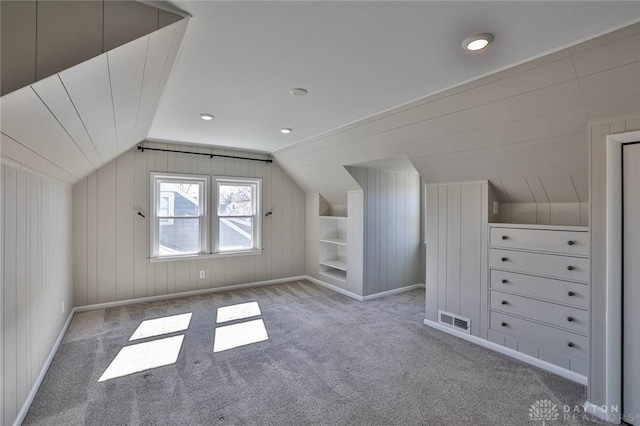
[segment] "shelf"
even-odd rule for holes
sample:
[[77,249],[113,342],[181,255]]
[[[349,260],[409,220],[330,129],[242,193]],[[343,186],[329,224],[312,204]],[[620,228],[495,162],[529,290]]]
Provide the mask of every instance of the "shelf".
[[327,219],[342,220],[346,220],[347,218],[348,217],[340,216],[320,216],[320,219]]
[[347,264],[345,261],[337,260],[323,260],[325,261],[320,261],[319,264],[325,266],[344,271],[346,272],[347,270]]
[[339,239],[338,239],[327,238],[323,239],[318,240],[321,242],[338,245],[345,246],[347,245],[347,242],[345,240]]
[[345,282],[347,281],[346,277],[346,273],[345,271],[337,270],[327,270],[325,271],[320,271],[320,274],[323,275],[327,276],[336,280],[342,281]]

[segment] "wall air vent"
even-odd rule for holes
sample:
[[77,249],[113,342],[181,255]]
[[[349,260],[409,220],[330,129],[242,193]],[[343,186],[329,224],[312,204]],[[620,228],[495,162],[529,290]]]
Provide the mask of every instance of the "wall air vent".
[[438,322],[443,325],[470,334],[471,330],[471,320],[463,317],[440,310],[438,312]]

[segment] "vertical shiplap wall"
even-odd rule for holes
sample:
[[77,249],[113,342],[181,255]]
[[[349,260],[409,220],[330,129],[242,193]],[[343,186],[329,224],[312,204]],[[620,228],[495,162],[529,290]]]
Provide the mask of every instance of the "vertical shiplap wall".
[[427,247],[426,266],[426,319],[436,322],[439,309],[471,319],[472,335],[486,338],[488,324],[487,311],[487,225],[489,221],[489,204],[492,199],[487,182],[443,185],[428,185],[426,191],[426,243]]
[[2,221],[2,288],[0,294],[0,307],[2,315],[0,363],[2,392],[0,423],[8,425],[13,423],[33,386],[73,306],[72,279],[72,187],[4,163],[0,163],[0,194]]
[[[305,195],[277,164],[182,154],[149,151],[141,152],[133,148],[75,185],[73,190],[74,218],[74,298],[76,306],[116,301],[298,276],[305,274]],[[149,181],[151,171],[263,178],[263,212],[273,211],[272,215],[263,218],[263,255],[155,263],[149,263]],[[262,154],[216,150],[200,147],[146,142],[146,146],[197,152],[265,158]],[[199,279],[199,271],[205,271],[205,279]],[[137,216],[138,211],[143,212],[147,219]]]
[[349,166],[347,169],[363,189],[364,239],[364,295],[370,295],[419,283],[420,279],[420,179],[418,173],[414,174]]
[[553,225],[584,226],[588,226],[589,213],[588,211],[589,203],[499,203],[499,222],[506,223]]

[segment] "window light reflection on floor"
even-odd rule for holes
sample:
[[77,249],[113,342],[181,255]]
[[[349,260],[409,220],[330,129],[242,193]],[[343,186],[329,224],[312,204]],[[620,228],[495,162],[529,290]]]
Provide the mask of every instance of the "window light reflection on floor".
[[264,323],[262,319],[250,321],[220,327],[216,328],[214,339],[214,353],[223,351],[258,342],[264,341],[269,339]]
[[237,304],[218,308],[217,313],[216,319],[216,323],[220,323],[257,316],[261,315],[261,311],[257,302],[249,302],[247,303]]
[[188,329],[192,315],[192,313],[187,313],[183,314],[175,315],[155,319],[142,321],[142,322],[130,338],[129,341],[171,333],[186,330]]
[[123,347],[118,354],[107,368],[98,381],[100,382],[146,370],[173,364],[177,361],[183,341],[185,335],[179,335]]

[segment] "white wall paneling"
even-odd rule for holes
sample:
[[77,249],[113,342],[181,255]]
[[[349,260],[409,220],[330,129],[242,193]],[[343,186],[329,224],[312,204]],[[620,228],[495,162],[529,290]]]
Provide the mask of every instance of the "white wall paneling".
[[372,295],[420,283],[420,258],[420,178],[417,173],[408,173],[357,166],[345,166],[349,172],[363,189],[363,203],[364,285],[364,296]]
[[[74,271],[74,290],[76,297],[76,306],[154,296],[304,275],[305,243],[305,195],[277,164],[171,153],[130,149],[74,186]],[[149,263],[149,220],[136,215],[140,211],[149,219],[149,180],[151,171],[254,177],[263,178],[263,210],[274,212],[269,217],[263,217],[263,254],[257,255],[155,263]],[[147,142],[146,146],[190,151],[265,158],[263,154],[215,150],[200,147]],[[200,270],[205,270],[205,279],[198,278]]]
[[3,54],[1,94],[4,95],[73,66],[179,21],[181,16],[135,1],[19,1],[1,3],[2,50]]
[[0,363],[2,382],[1,423],[9,425],[13,423],[31,391],[64,324],[73,307],[71,218],[72,210],[72,190],[70,186],[49,179],[21,168],[2,162],[0,166],[0,199],[2,203],[3,264],[2,289],[2,354]]
[[489,213],[490,206],[495,197],[487,181],[466,183],[438,185],[426,185],[426,242],[427,248],[426,271],[426,307],[425,318],[432,322],[438,322],[438,310],[442,310],[471,319],[471,334],[486,339],[488,327],[487,304],[487,224],[496,220],[495,215]]
[[3,156],[55,178],[74,183],[96,170],[145,138],[152,121],[159,100],[176,58],[188,20],[184,19],[120,47],[3,96],[1,123],[4,144],[5,139],[10,149],[3,149]]
[[[638,67],[640,63],[639,23],[615,32],[509,69],[413,102],[275,152],[274,156],[306,192],[328,193],[356,189],[356,184],[341,171],[343,164],[353,164],[390,156],[407,155],[425,182],[431,183],[488,179],[498,189],[505,183],[505,190],[496,192],[502,203],[587,203],[588,150],[586,133],[588,120],[637,113],[640,109],[640,87]],[[563,213],[559,213],[563,221],[568,220]],[[581,216],[577,223],[586,223]]]

